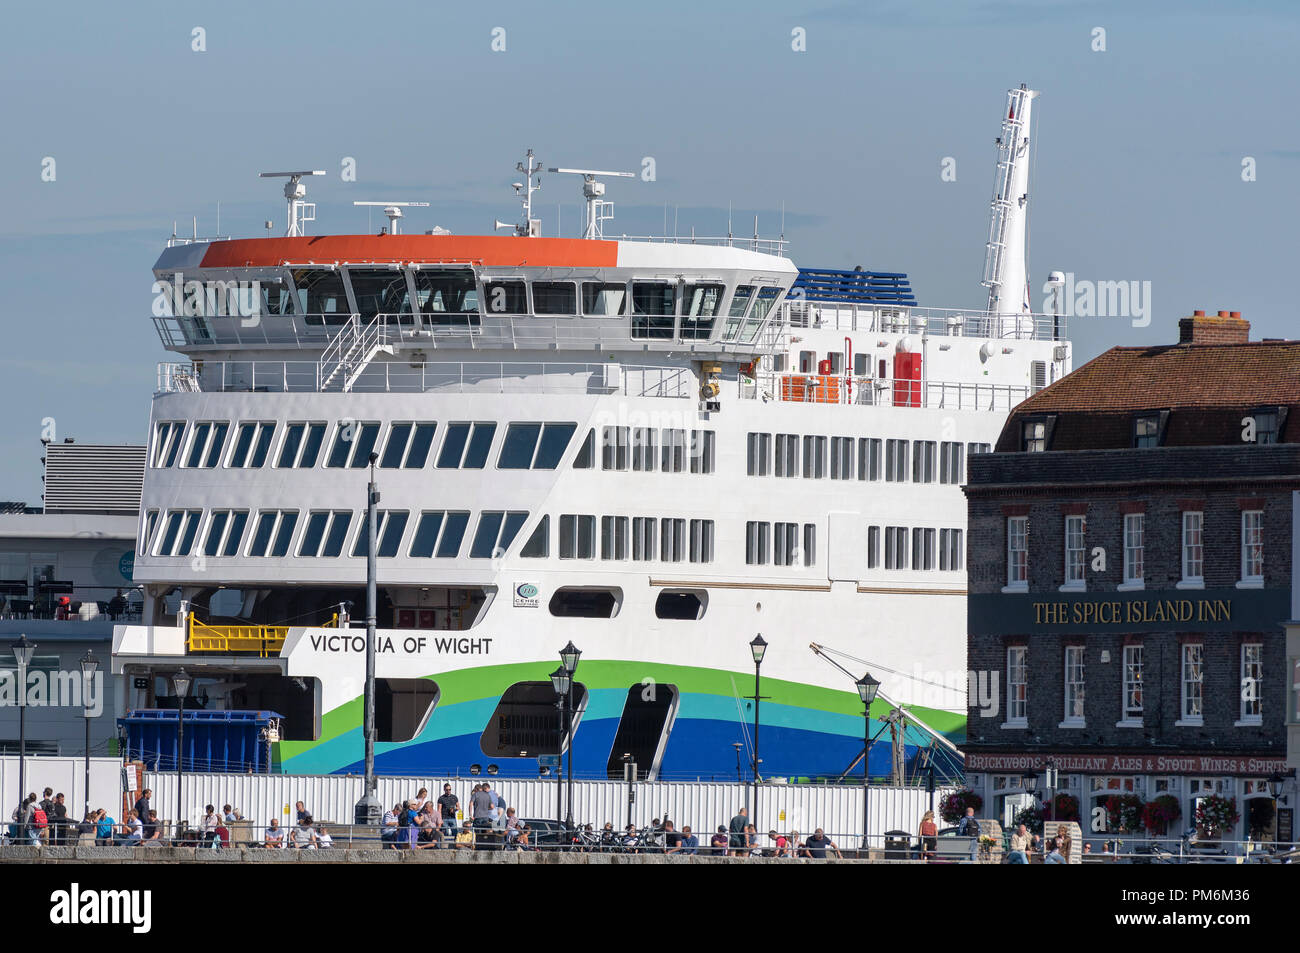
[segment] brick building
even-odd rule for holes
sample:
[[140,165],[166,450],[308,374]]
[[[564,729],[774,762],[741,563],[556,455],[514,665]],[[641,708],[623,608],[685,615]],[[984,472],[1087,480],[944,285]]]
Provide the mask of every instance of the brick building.
[[984,815],[1010,822],[1017,810],[1032,803],[1026,788],[1045,798],[1044,769],[1051,761],[1059,773],[1058,789],[1076,798],[1085,834],[1100,841],[1117,829],[1121,813],[1104,811],[1095,825],[1093,808],[1135,808],[1166,795],[1177,803],[1182,816],[1167,829],[1175,837],[1193,825],[1198,802],[1212,795],[1232,800],[1241,819],[1224,837],[1293,840],[1294,779],[1286,783],[1289,805],[1273,800],[1267,780],[1288,770],[1288,734],[1296,735],[1296,645],[1287,646],[1288,621],[1300,618],[1292,599],[1300,493],[1300,342],[1247,342],[1249,326],[1237,313],[1181,320],[1178,345],[1114,348],[1024,402],[1011,415],[993,452],[969,460],[968,651],[971,671],[996,673],[998,705],[968,710],[967,780],[985,799]]

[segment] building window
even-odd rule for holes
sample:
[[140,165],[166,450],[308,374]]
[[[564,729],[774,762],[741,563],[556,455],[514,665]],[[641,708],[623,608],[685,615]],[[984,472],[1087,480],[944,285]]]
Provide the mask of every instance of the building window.
[[1084,646],[1065,646],[1064,680],[1064,722],[1068,725],[1083,725],[1084,719],[1085,689]]
[[1143,714],[1143,646],[1139,644],[1123,646],[1123,721],[1141,723]]
[[1255,426],[1255,443],[1260,444],[1277,444],[1279,437],[1279,428],[1278,413],[1274,411],[1260,411],[1253,414]]
[[797,435],[787,434],[776,434],[774,474],[778,477],[794,477],[798,475],[798,463],[799,443]]
[[1066,587],[1082,587],[1085,582],[1085,536],[1086,526],[1084,516],[1080,515],[1065,516],[1064,547],[1064,581]]
[[692,430],[690,448],[690,472],[697,474],[709,474],[715,472],[716,466],[716,432],[712,430]]
[[662,433],[662,472],[685,472],[687,452],[686,431],[681,429],[665,429]]
[[334,442],[326,466],[332,468],[342,468],[363,469],[369,465],[369,456],[375,446],[381,426],[377,423],[361,423],[349,420],[338,423]]
[[771,434],[765,433],[748,433],[747,438],[747,474],[751,476],[768,476],[771,471]]
[[1142,587],[1144,581],[1144,513],[1131,513],[1124,516],[1124,582],[1126,586]]
[[970,442],[966,444],[966,453],[968,457],[976,454],[987,453],[991,452],[992,446],[988,443]]
[[963,530],[954,528],[939,530],[939,570],[944,571],[958,571],[962,569],[963,551]]
[[1262,724],[1262,667],[1263,645],[1259,643],[1244,643],[1241,648],[1241,700],[1240,721],[1244,724]]
[[1203,513],[1198,511],[1187,511],[1182,513],[1182,583],[1187,584],[1203,584]]
[[880,543],[881,527],[873,525],[868,527],[867,548],[867,569],[874,569],[878,568],[880,563]]
[[685,559],[686,547],[686,519],[664,518],[660,520],[661,537],[660,556],[662,562],[680,562]]
[[913,482],[920,483],[932,483],[935,479],[935,469],[937,450],[937,443],[933,441],[915,441],[913,445]]
[[497,426],[493,421],[482,423],[448,424],[446,433],[442,439],[442,448],[438,453],[437,467],[450,471],[462,466],[467,470],[481,470],[487,466],[488,451],[492,449],[492,439],[496,436]]
[[1044,452],[1047,447],[1047,423],[1043,420],[1035,420],[1022,422],[1022,430],[1021,449],[1025,452]]
[[632,559],[636,561],[652,561],[656,558],[658,534],[658,522],[656,518],[638,517],[632,519]]
[[804,436],[804,458],[803,477],[808,478],[822,478],[826,476],[827,438],[823,436]]
[[940,447],[940,482],[947,484],[960,484],[963,479],[963,445],[959,442],[943,442]]
[[1027,588],[1027,515],[1007,518],[1007,586],[1017,588]]
[[1012,646],[1007,649],[1007,721],[1009,726],[1026,726],[1027,720],[1027,646]]
[[1139,448],[1157,447],[1159,443],[1159,414],[1154,414],[1136,416],[1133,423],[1133,433],[1134,447]]
[[1263,557],[1262,510],[1248,510],[1241,513],[1241,579],[1243,583],[1263,584]]
[[631,467],[633,471],[652,472],[657,469],[657,453],[658,431],[653,428],[634,428],[632,432]]
[[[457,558],[466,532],[470,516],[469,512],[426,511],[420,515],[409,551],[410,557],[427,558]],[[548,526],[548,517],[543,517],[542,526]],[[543,540],[542,546],[544,551],[547,546]],[[545,551],[537,555],[547,555]]]
[[885,568],[892,570],[908,569],[908,529],[904,527],[886,527]]
[[886,441],[886,481],[893,482],[905,482],[907,477],[908,441],[895,439]]
[[858,479],[876,481],[880,479],[881,454],[881,440],[877,438],[859,438],[858,447]]
[[1181,661],[1181,716],[1179,724],[1202,724],[1203,714],[1204,663],[1203,657],[1204,647],[1202,643],[1187,643],[1182,646]]
[[830,477],[834,480],[847,480],[853,478],[854,437],[831,437]]

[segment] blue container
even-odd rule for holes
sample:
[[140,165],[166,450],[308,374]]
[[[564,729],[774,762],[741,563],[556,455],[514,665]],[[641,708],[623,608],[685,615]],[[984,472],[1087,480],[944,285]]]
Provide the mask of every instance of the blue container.
[[[215,773],[271,773],[269,746],[261,734],[273,721],[284,718],[278,712],[245,710],[223,711],[194,710],[184,712],[183,769],[188,772]],[[126,738],[126,760],[140,760],[151,770],[163,772],[177,770],[178,711],[174,709],[140,709],[117,721]]]

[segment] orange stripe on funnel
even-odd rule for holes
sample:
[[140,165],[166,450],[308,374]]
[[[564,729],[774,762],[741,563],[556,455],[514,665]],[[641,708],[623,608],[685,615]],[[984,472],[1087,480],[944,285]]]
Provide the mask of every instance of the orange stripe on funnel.
[[618,245],[617,241],[508,236],[406,235],[333,235],[284,238],[260,238],[213,242],[205,253],[201,266],[208,268],[266,267],[289,263],[377,262],[472,262],[495,268],[524,266],[616,267]]

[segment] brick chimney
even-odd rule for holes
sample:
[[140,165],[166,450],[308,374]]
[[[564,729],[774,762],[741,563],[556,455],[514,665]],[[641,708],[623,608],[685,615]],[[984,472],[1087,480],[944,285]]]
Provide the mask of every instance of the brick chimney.
[[1248,343],[1250,323],[1242,318],[1240,312],[1220,310],[1216,316],[1207,316],[1203,310],[1196,310],[1191,317],[1182,318],[1179,322],[1179,344],[1208,345],[1232,345]]

